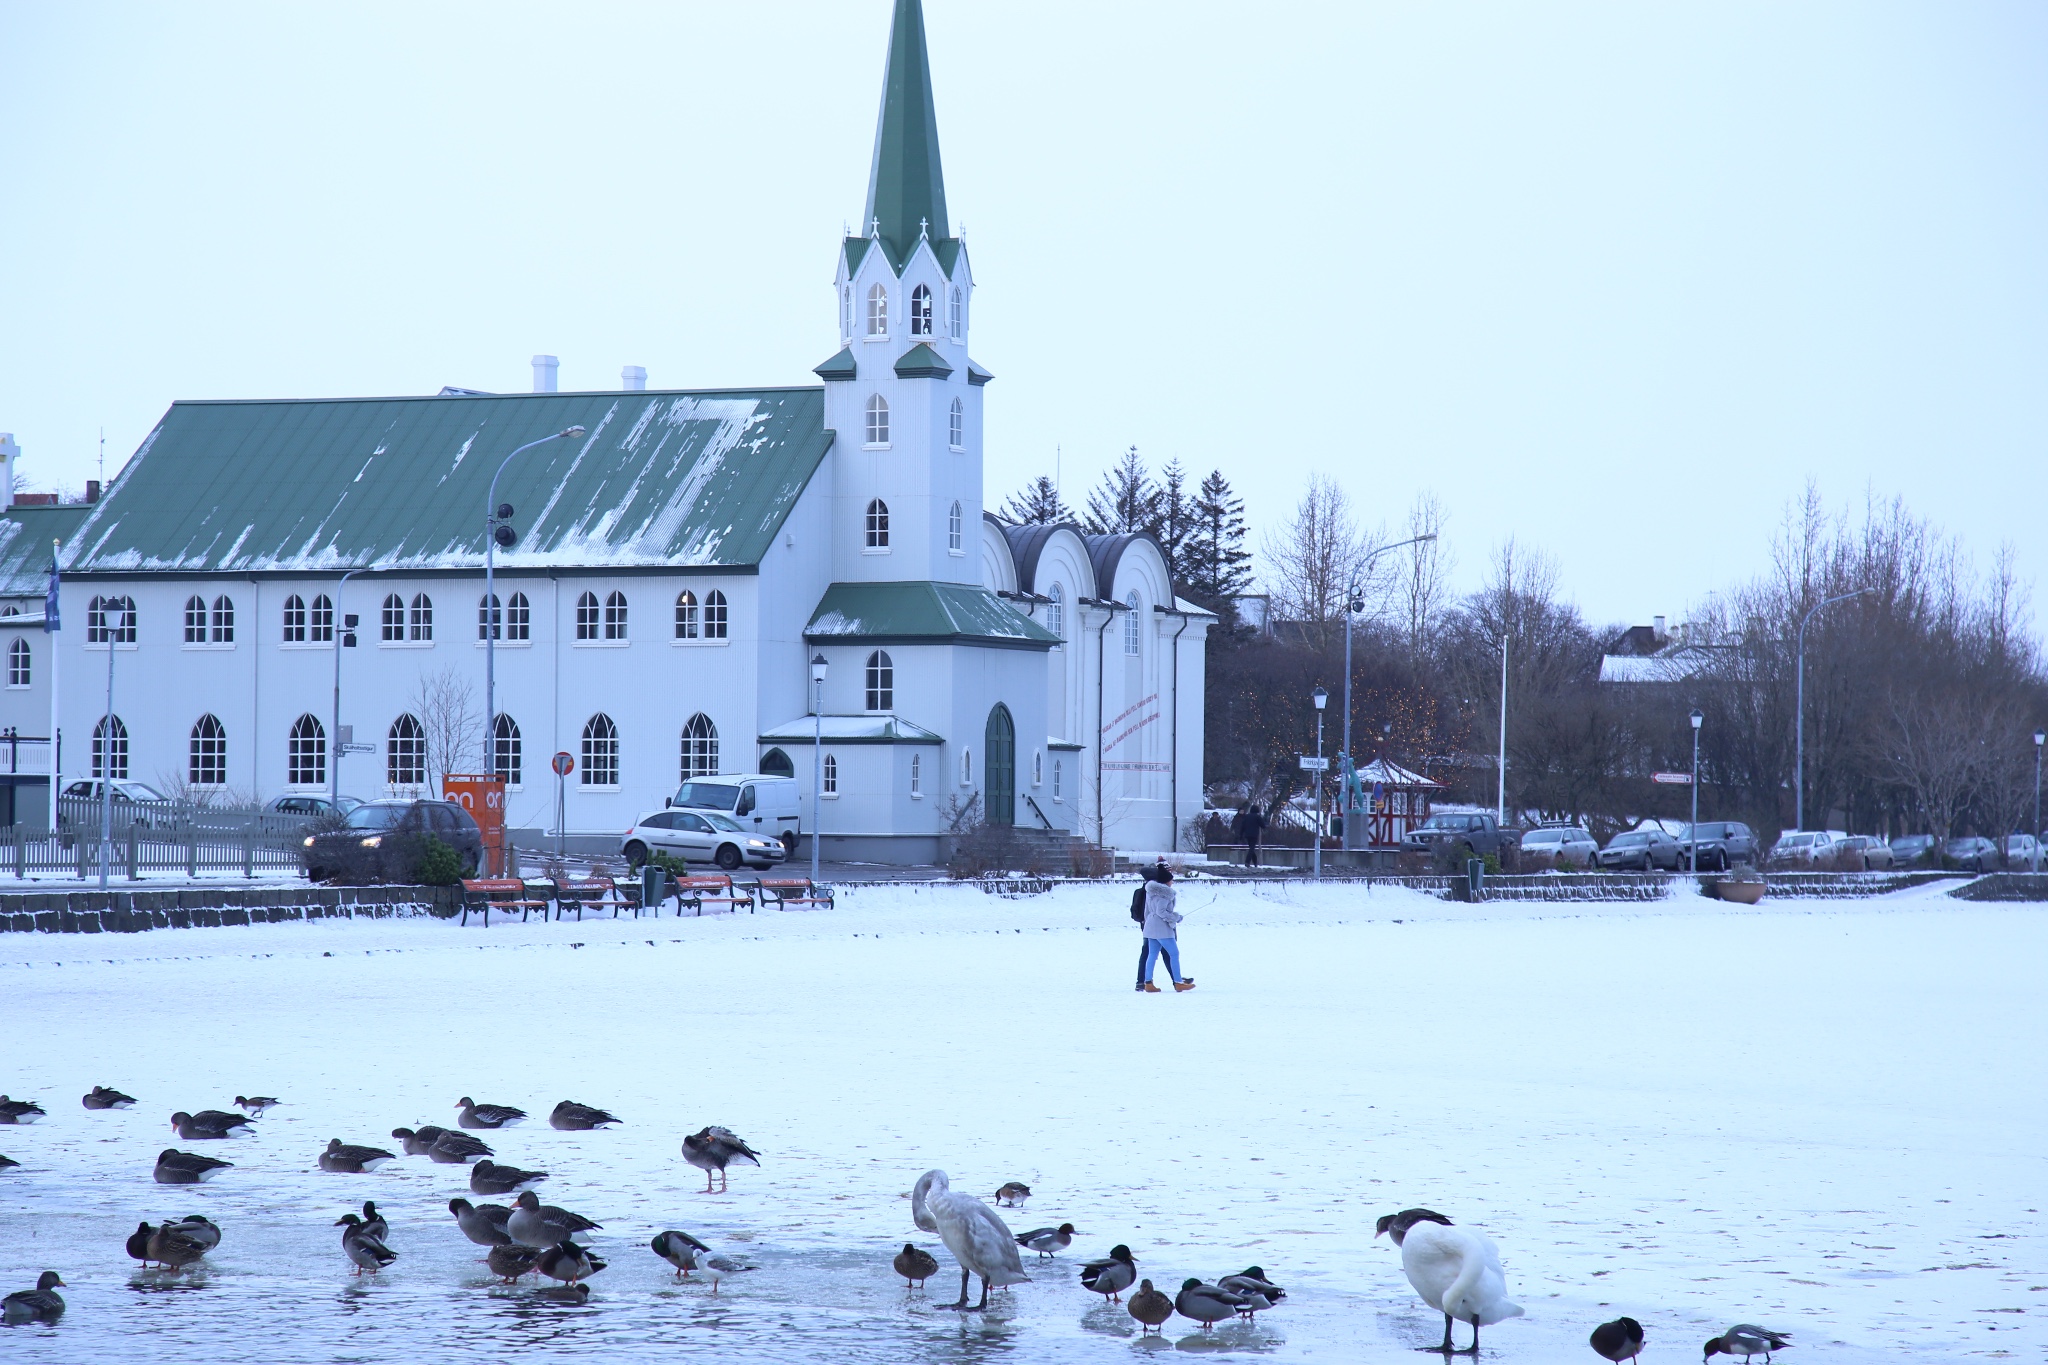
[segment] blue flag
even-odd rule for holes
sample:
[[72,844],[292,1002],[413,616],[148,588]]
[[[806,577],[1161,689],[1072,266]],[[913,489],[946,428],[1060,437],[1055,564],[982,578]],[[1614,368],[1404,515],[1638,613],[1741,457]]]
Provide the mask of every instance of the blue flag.
[[44,628],[46,632],[57,632],[61,627],[59,604],[59,569],[53,556],[46,598]]

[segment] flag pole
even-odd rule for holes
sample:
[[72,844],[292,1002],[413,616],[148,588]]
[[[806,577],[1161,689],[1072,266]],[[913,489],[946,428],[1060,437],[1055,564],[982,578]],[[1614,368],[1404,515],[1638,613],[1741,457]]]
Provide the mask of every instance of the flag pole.
[[50,779],[48,799],[48,833],[51,838],[57,838],[58,829],[60,773],[59,720],[60,676],[59,663],[61,656],[59,634],[61,623],[57,613],[60,581],[58,564],[62,541],[53,539],[53,553],[44,624],[50,644],[50,691],[49,763]]

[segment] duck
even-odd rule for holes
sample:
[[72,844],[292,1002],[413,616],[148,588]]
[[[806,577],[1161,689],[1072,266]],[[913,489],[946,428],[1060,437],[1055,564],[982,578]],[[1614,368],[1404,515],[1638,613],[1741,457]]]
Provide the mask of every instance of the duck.
[[[1506,1287],[1497,1247],[1489,1238],[1473,1230],[1454,1226],[1450,1219],[1430,1210],[1415,1208],[1378,1219],[1375,1236],[1387,1234],[1401,1251],[1404,1274],[1422,1299],[1445,1315],[1445,1337],[1439,1350],[1446,1354],[1477,1354],[1478,1328],[1523,1315],[1523,1309],[1506,1298]],[[1452,1320],[1468,1321],[1473,1327],[1473,1345],[1459,1352],[1452,1348]]]
[[542,1287],[534,1291],[534,1297],[553,1302],[562,1302],[578,1304],[587,1303],[592,1289],[587,1282],[575,1282],[568,1284]]
[[1040,1228],[1016,1236],[1015,1240],[1019,1245],[1036,1251],[1041,1258],[1047,1258],[1069,1246],[1077,1230],[1071,1223],[1064,1223],[1056,1228]]
[[1141,1336],[1157,1332],[1163,1323],[1171,1317],[1175,1308],[1173,1300],[1155,1288],[1150,1278],[1141,1280],[1138,1290],[1131,1295],[1126,1306],[1129,1315],[1142,1324]]
[[125,1248],[128,1255],[143,1263],[145,1270],[151,1265],[152,1259],[148,1253],[148,1241],[154,1226],[145,1219],[139,1223],[137,1230],[126,1239]]
[[565,1239],[541,1251],[534,1268],[540,1273],[554,1279],[575,1283],[604,1269],[607,1263],[593,1255],[585,1248]]
[[528,1117],[527,1112],[514,1107],[492,1104],[479,1104],[466,1095],[458,1101],[458,1124],[463,1129],[495,1130],[518,1125]]
[[426,1155],[435,1161],[447,1164],[459,1164],[495,1154],[490,1146],[464,1132],[428,1125],[415,1130],[403,1127],[392,1129],[391,1136],[400,1140],[406,1155]]
[[615,1124],[621,1122],[617,1117],[604,1110],[565,1099],[555,1107],[550,1116],[550,1125],[560,1131],[585,1131],[599,1129],[608,1124]]
[[468,1200],[457,1197],[450,1200],[448,1206],[465,1236],[479,1246],[494,1247],[510,1244],[512,1240],[506,1227],[511,1211],[508,1207],[496,1203],[473,1204]]
[[12,1158],[0,1153],[0,1173],[20,1167],[21,1163]]
[[1244,1296],[1204,1282],[1197,1278],[1187,1279],[1174,1299],[1175,1312],[1202,1324],[1202,1330],[1206,1332],[1213,1323],[1236,1315],[1244,1306]]
[[169,1149],[160,1153],[153,1171],[154,1181],[164,1184],[197,1184],[212,1179],[222,1170],[231,1168],[234,1163],[202,1155]]
[[1636,1361],[1645,1343],[1645,1335],[1641,1324],[1632,1318],[1625,1316],[1595,1327],[1588,1341],[1595,1352],[1610,1362]]
[[700,1267],[711,1279],[713,1296],[718,1295],[720,1280],[725,1277],[750,1272],[756,1269],[755,1265],[721,1254],[706,1255],[700,1262]]
[[938,1272],[939,1266],[935,1257],[907,1241],[900,1252],[893,1258],[892,1265],[894,1272],[906,1279],[906,1287],[922,1288],[926,1280]]
[[254,1117],[260,1117],[269,1109],[277,1106],[282,1102],[275,1097],[263,1096],[245,1096],[237,1095],[233,1102]]
[[0,1124],[32,1124],[45,1115],[43,1108],[33,1101],[23,1100],[13,1100],[4,1094],[0,1094]]
[[90,1111],[100,1111],[114,1109],[125,1109],[133,1106],[136,1102],[135,1098],[111,1087],[96,1086],[82,1098],[83,1107]]
[[[946,1306],[965,1311],[986,1311],[990,1286],[1026,1282],[1030,1278],[1024,1271],[1015,1236],[991,1208],[974,1197],[950,1191],[949,1178],[943,1170],[933,1169],[920,1176],[912,1191],[913,1217],[921,1227],[936,1231],[961,1266],[960,1299]],[[969,1276],[977,1273],[983,1281],[980,1301],[970,1309],[967,1299]]]
[[482,1159],[470,1167],[470,1187],[473,1193],[481,1195],[506,1195],[522,1191],[548,1178],[548,1172],[526,1170]]
[[1751,1356],[1761,1354],[1769,1365],[1771,1355],[1775,1350],[1790,1348],[1790,1335],[1752,1324],[1735,1324],[1720,1336],[1708,1340],[1704,1347],[1703,1361],[1716,1354],[1743,1355],[1746,1365]]
[[568,1239],[577,1232],[600,1228],[602,1224],[555,1206],[543,1206],[532,1191],[524,1191],[517,1197],[507,1222],[507,1231],[513,1240],[528,1246],[546,1247]]
[[170,1124],[183,1140],[218,1140],[232,1138],[246,1138],[255,1136],[255,1130],[246,1116],[208,1109],[195,1114],[179,1111],[173,1114]]
[[196,1238],[189,1236],[176,1224],[166,1221],[151,1231],[147,1238],[145,1263],[157,1262],[174,1272],[201,1259],[209,1248]]
[[512,1283],[525,1274],[533,1271],[542,1252],[541,1248],[525,1246],[517,1243],[509,1242],[505,1244],[491,1247],[486,1257],[486,1262],[490,1270],[507,1283]]
[[389,1230],[388,1220],[377,1211],[374,1201],[366,1200],[362,1207],[361,1231],[382,1241],[387,1239]]
[[[707,1176],[706,1193],[724,1192],[727,1166],[732,1160],[743,1160],[759,1167],[758,1153],[728,1129],[713,1124],[683,1139],[682,1152],[687,1162],[705,1171]],[[715,1172],[720,1182],[715,1192],[711,1180]]]
[[998,1188],[994,1196],[999,1206],[1010,1207],[1020,1207],[1024,1201],[1031,1197],[1032,1191],[1028,1185],[1018,1181],[1008,1181]]
[[352,1212],[338,1220],[335,1225],[343,1227],[342,1246],[345,1255],[357,1267],[355,1274],[359,1276],[365,1271],[377,1273],[397,1259],[397,1254],[389,1249],[379,1238],[364,1230],[361,1220]]
[[676,1278],[679,1282],[697,1267],[697,1253],[710,1253],[710,1247],[689,1234],[675,1230],[666,1230],[656,1235],[649,1244],[655,1254],[676,1267]]
[[179,1234],[208,1252],[220,1244],[222,1234],[219,1227],[203,1216],[188,1215],[169,1225]]
[[383,1164],[396,1159],[395,1154],[379,1148],[344,1143],[335,1137],[317,1159],[320,1168],[328,1172],[361,1174],[374,1171]]
[[18,1291],[0,1299],[0,1320],[10,1325],[32,1322],[53,1323],[63,1315],[66,1306],[62,1297],[54,1291],[59,1287],[68,1287],[55,1270],[46,1270],[39,1276],[35,1289]]
[[1080,1280],[1085,1289],[1105,1296],[1107,1301],[1113,1303],[1121,1302],[1121,1293],[1133,1284],[1136,1278],[1135,1262],[1128,1245],[1119,1244],[1113,1247],[1106,1258],[1084,1262],[1080,1271]]
[[1268,1280],[1262,1267],[1254,1265],[1237,1274],[1222,1277],[1216,1282],[1220,1288],[1242,1295],[1246,1301],[1240,1311],[1242,1316],[1249,1320],[1257,1313],[1269,1309],[1286,1298],[1286,1291]]

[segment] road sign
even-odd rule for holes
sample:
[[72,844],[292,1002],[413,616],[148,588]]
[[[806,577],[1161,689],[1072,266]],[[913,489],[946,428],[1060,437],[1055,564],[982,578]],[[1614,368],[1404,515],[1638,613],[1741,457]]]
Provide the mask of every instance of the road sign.
[[1302,756],[1299,761],[1301,769],[1305,771],[1327,771],[1330,765],[1329,759],[1325,757]]
[[1691,785],[1693,781],[1692,774],[1685,772],[1658,772],[1652,774],[1652,781],[1659,784],[1678,785]]
[[566,777],[574,771],[574,760],[571,754],[566,751],[555,753],[551,765],[555,774],[560,777]]

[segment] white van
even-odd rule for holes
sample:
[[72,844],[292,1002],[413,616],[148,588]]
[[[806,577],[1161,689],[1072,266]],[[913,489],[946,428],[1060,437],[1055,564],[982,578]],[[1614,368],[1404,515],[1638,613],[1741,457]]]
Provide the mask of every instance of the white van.
[[668,807],[718,811],[738,822],[748,832],[779,839],[792,857],[801,831],[800,789],[794,778],[757,774],[724,774],[685,781],[667,803]]

